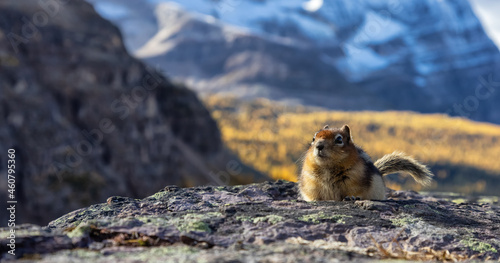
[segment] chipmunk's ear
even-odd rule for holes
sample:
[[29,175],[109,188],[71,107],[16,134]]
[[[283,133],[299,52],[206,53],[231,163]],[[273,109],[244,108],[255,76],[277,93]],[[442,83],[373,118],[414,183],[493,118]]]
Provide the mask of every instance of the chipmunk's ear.
[[350,130],[350,129],[348,125],[344,125],[341,129],[343,131],[347,134],[349,141],[351,137]]
[[329,129],[329,125],[326,125],[322,128],[325,129]]

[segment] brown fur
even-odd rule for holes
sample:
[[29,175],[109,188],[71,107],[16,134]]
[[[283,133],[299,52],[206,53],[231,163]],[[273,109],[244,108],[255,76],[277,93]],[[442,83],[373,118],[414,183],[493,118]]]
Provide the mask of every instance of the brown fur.
[[[386,172],[407,171],[411,173],[418,182],[428,181],[432,175],[425,166],[408,156],[398,153],[387,155],[374,165],[369,156],[359,147],[353,143],[348,125],[344,125],[341,129],[326,126],[316,134],[309,148],[306,153],[300,176],[299,185],[301,196],[305,201],[322,200],[335,200],[339,201],[352,196],[364,199],[385,199],[385,185],[382,177]],[[384,173],[380,173],[379,169],[383,169]]]
[[408,156],[401,152],[396,151],[391,154],[387,154],[375,162],[375,164],[379,169],[382,175],[395,173],[399,171],[404,171],[412,176],[414,180],[421,184],[425,186],[430,184],[432,180],[433,175],[428,168],[411,157]]

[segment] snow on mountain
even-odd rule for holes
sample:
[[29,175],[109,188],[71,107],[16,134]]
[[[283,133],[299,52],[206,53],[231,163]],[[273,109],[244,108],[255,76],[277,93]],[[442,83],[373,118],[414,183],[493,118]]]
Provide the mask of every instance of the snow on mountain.
[[[328,24],[321,22],[307,15],[307,9],[314,5],[316,0],[310,2],[302,0],[274,1],[245,1],[241,0],[223,1],[215,2],[204,0],[180,1],[165,1],[168,2],[175,2],[182,6],[187,12],[210,15],[218,19],[223,23],[245,29],[257,34],[263,34],[280,35],[270,25],[274,24],[278,27],[284,28],[292,24],[297,27],[301,34],[317,41],[321,40],[326,41],[331,40],[335,37],[332,29]],[[151,2],[157,3],[162,1],[155,0]]]
[[500,18],[498,15],[500,8],[500,1],[496,0],[469,0],[476,14],[481,21],[485,29],[488,34],[496,44],[500,48]]
[[302,7],[307,11],[311,12],[315,12],[319,10],[322,6],[323,4],[323,0],[309,0],[311,1],[302,4]]
[[[295,42],[325,46],[341,46],[347,56],[336,63],[349,79],[356,81],[363,79],[362,75],[370,76],[369,72],[399,61],[376,52],[370,45],[381,45],[399,37],[406,42],[414,42],[411,38],[426,34],[435,29],[457,33],[462,33],[474,27],[480,27],[480,23],[472,12],[466,1],[408,1],[402,2],[381,0],[340,0],[336,1],[306,0],[273,1],[229,0],[214,1],[206,0],[173,1],[157,0],[149,0],[142,5],[149,5],[151,9],[155,9],[161,28],[168,27],[162,20],[169,15],[162,7],[162,3],[176,3],[187,12],[211,17],[219,22],[259,35],[268,35],[291,39]],[[103,15],[114,21],[122,21],[124,16],[132,10],[122,6],[118,6],[118,2],[94,1],[97,10]],[[417,45],[413,51],[416,59],[414,63],[421,73],[426,74],[431,70],[440,70],[439,66],[420,61],[421,53],[426,57],[430,56],[428,47]],[[158,54],[169,47],[155,45],[149,43],[137,54],[141,57]],[[443,41],[448,41],[456,48],[460,49],[471,44],[459,34],[457,39],[451,36]],[[427,19],[429,23],[416,24],[420,19]],[[135,27],[130,22],[121,28]],[[125,31],[137,32],[140,28],[133,28]],[[156,35],[152,42],[156,42],[161,35]],[[346,30],[350,35],[344,36]],[[459,61],[455,64],[465,64]],[[208,22],[213,20],[204,18]],[[134,50],[139,49],[134,45]]]
[[[261,96],[294,100],[298,99],[303,103],[345,109],[408,109],[428,112],[445,111],[472,93],[482,75],[497,73],[500,59],[498,49],[488,37],[467,0],[436,0],[414,1],[382,0],[173,0],[124,1],[113,0],[91,0],[102,15],[115,22],[124,32],[126,44],[139,58],[160,66],[174,78],[185,82],[200,93],[226,92],[245,97]],[[482,107],[467,117],[490,120],[497,118],[500,123],[500,108],[483,102]],[[331,103],[320,100],[333,91],[344,98]],[[364,96],[369,103],[360,103]],[[410,96],[404,100],[397,96]]]
[[352,40],[355,43],[359,44],[363,44],[374,43],[374,44],[387,42],[397,37],[401,37],[404,33],[408,31],[407,26],[396,20],[390,19],[389,17],[385,17],[381,14],[370,10],[366,12],[363,24],[364,25],[360,26]]

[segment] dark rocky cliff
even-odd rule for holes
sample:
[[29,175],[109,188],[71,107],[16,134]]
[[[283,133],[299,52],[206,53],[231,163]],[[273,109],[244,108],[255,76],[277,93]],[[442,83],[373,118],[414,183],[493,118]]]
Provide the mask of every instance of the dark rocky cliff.
[[[90,4],[80,0],[62,1],[9,0],[0,2],[0,150],[0,173],[6,174],[7,148],[16,149],[17,198],[20,203],[18,218],[21,222],[37,222],[42,224],[65,212],[103,200],[110,195],[117,194],[135,197],[143,197],[153,193],[166,184],[185,186],[250,182],[262,178],[245,178],[253,173],[224,149],[217,125],[193,92],[182,86],[174,84],[155,70],[146,66],[129,55],[123,45],[120,33],[116,27],[98,15]],[[7,193],[6,180],[0,180],[0,192]],[[6,195],[1,195],[0,201],[4,207]],[[2,213],[0,226],[6,224]]]
[[[377,262],[382,259],[397,259],[435,261],[453,261],[474,258],[478,260],[498,260],[500,247],[499,235],[500,209],[498,203],[485,203],[465,199],[451,201],[438,195],[428,196],[413,192],[389,191],[389,199],[384,201],[310,202],[298,201],[296,183],[279,181],[241,186],[180,188],[172,185],[151,196],[140,200],[117,196],[111,197],[104,203],[77,210],[51,222],[47,227],[24,225],[16,228],[17,237],[16,258],[35,259],[44,262],[331,262],[336,260],[354,262]],[[7,252],[9,229],[0,227],[0,252],[3,259],[11,258]]]

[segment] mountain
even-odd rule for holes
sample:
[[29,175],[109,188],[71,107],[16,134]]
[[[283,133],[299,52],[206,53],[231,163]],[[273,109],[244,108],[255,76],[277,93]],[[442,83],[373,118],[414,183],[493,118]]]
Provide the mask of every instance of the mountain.
[[[499,86],[500,54],[498,49],[485,33],[480,22],[466,0],[450,1],[431,0],[427,1],[351,0],[322,1],[318,0],[269,1],[265,0],[215,1],[210,0],[126,2],[92,0],[100,14],[108,17],[119,26],[131,43],[135,38],[127,32],[137,32],[130,17],[137,18],[138,5],[149,6],[148,11],[141,10],[141,21],[155,16],[157,23],[140,30],[150,39],[139,49],[136,44],[128,45],[133,53],[151,65],[159,66],[173,78],[186,83],[201,94],[227,93],[246,98],[262,97],[294,103],[346,110],[413,110],[421,112],[442,112],[483,121],[500,123],[500,107],[494,103],[500,96],[495,90]],[[118,14],[110,12],[118,7],[122,11]],[[155,25],[158,31],[151,35]]]
[[[174,84],[154,69],[148,67],[128,54],[123,44],[119,30],[109,22],[98,15],[90,4],[79,0],[64,3],[55,1],[12,0],[0,2],[0,143],[0,172],[7,175],[7,149],[15,149],[15,194],[19,204],[17,212],[18,221],[44,224],[63,213],[103,200],[112,195],[123,195],[138,198],[154,193],[166,185],[191,186],[205,184],[223,184],[259,181],[265,178],[243,165],[224,148],[216,123],[194,93],[182,85]],[[0,182],[1,193],[7,193],[7,179]],[[7,213],[1,212],[1,224],[7,224]],[[4,212],[7,194],[0,198]]]
[[498,11],[500,8],[500,2],[493,0],[470,0],[471,5],[484,27],[486,32],[490,37],[496,44],[496,45],[500,47],[500,19],[497,15]]

